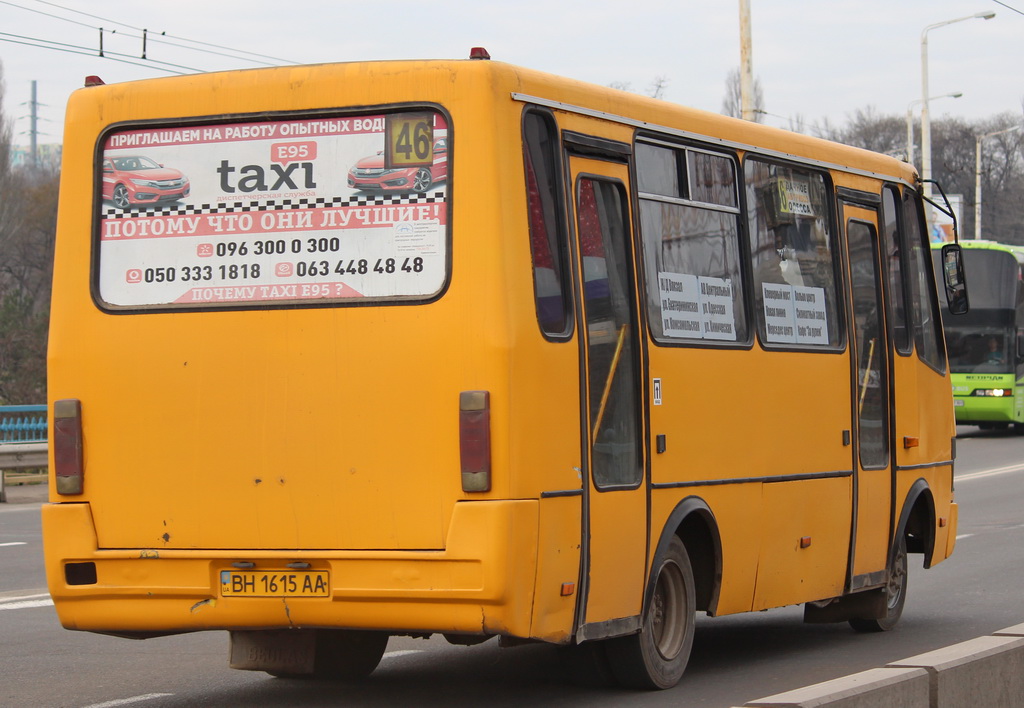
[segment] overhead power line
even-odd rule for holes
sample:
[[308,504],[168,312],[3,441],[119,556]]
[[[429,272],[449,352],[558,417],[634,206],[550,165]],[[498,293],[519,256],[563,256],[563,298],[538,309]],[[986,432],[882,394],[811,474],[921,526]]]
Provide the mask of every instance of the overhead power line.
[[[130,32],[101,27],[7,0],[0,0],[0,4],[7,5],[99,32],[100,42],[97,48],[64,44],[50,40],[8,35],[26,41],[4,40],[8,42],[73,53],[82,53],[140,66],[150,66],[153,62],[190,71],[201,72],[205,70],[153,59],[147,55],[146,47],[148,43],[160,44],[191,52],[208,55],[214,55],[245,62],[267,66],[283,63],[297,64],[295,61],[223,46],[168,34],[164,32],[154,32],[118,21],[67,7],[45,0],[34,1],[57,9],[102,21],[107,25],[114,25],[127,28]],[[141,40],[142,44],[140,55],[112,52],[103,47],[103,35],[123,37]],[[140,63],[114,58],[123,57],[146,62]],[[184,42],[199,46],[189,46],[179,42]],[[72,48],[59,49],[60,45]],[[164,71],[168,69],[153,66]],[[167,41],[175,38],[177,42]]]
[[1013,7],[1006,3],[999,0],[992,0],[997,4],[1011,11],[1024,16],[1024,11],[1022,11],[1014,7]]
[[[0,42],[4,42],[86,56],[97,57],[95,50],[74,45],[68,45],[47,40],[39,40],[28,37],[20,37],[0,32]],[[175,74],[183,73],[172,69],[154,65],[152,62],[144,63],[122,59],[105,54],[101,58],[122,63],[159,70]]]
[[[110,58],[117,61],[125,61],[115,57],[122,57],[130,59],[138,59],[132,55],[102,50],[97,54],[96,50],[87,47],[3,32],[0,32],[0,40],[47,49],[53,49],[103,58]],[[136,65],[168,71],[172,73],[181,73],[163,67],[171,67],[188,71],[203,73],[201,69],[155,60],[146,60],[147,63],[139,63],[135,61],[128,61],[124,63],[132,63]]]
[[[153,36],[166,37],[227,52],[272,60],[273,62],[295,64],[300,63],[293,60],[242,50],[227,47],[220,45],[169,34],[165,32],[150,32],[149,36],[150,40],[175,46],[192,51],[228,56],[246,61],[256,61],[242,56],[233,56],[195,47],[188,47],[156,39]],[[38,3],[101,21],[106,25],[118,25],[139,32],[149,32],[146,28],[139,27],[122,22],[63,6],[47,0],[34,0]],[[49,14],[5,1],[2,4],[9,4],[42,14]],[[59,19],[81,25],[85,24],[55,15],[48,15]],[[140,34],[135,38],[141,38]]]

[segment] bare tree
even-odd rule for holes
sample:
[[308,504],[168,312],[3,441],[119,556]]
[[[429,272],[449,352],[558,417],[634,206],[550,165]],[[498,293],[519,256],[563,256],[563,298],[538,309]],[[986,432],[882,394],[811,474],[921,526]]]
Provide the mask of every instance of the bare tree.
[[[663,75],[659,75],[654,78],[648,88],[646,95],[659,99],[664,98],[664,92],[669,82],[667,77]],[[623,81],[615,81],[608,84],[609,87],[619,90],[633,92],[632,83]]]
[[[0,108],[0,388],[0,404],[38,403],[46,400],[45,378],[47,329],[57,205],[58,171],[51,167],[40,169],[25,167],[15,168],[12,163],[12,124]],[[0,65],[0,107],[4,91],[2,69]]]
[[[737,118],[742,118],[741,80],[739,67],[729,71],[726,80],[726,92],[721,112],[725,115]],[[753,105],[755,122],[763,123],[765,114],[765,107],[763,91],[759,78],[755,78],[753,84]]]
[[[1024,245],[1024,224],[1022,204],[1024,200],[1024,165],[1021,160],[1024,137],[1018,130],[989,136],[982,143],[981,157],[982,215],[983,237],[1003,242]],[[947,176],[953,191],[964,196],[964,208],[962,234],[971,238],[975,232],[976,178],[978,136],[1005,131],[1021,124],[1021,117],[1006,113],[970,124],[959,121],[941,121],[933,132],[933,158],[933,166]]]
[[[1024,134],[1019,130],[992,136],[983,143],[981,177],[984,236],[1001,242],[1024,245]],[[958,225],[961,236],[971,236],[975,231],[975,200],[977,136],[1003,131],[1021,124],[1021,116],[1005,114],[973,123],[955,117],[932,121],[932,155],[933,175],[947,195],[961,195],[962,210]],[[904,156],[906,143],[905,119],[897,115],[882,115],[871,107],[855,112],[841,128],[826,120],[814,125],[814,132],[817,136],[879,152]]]
[[905,155],[906,135],[905,122],[897,116],[880,115],[874,107],[870,106],[864,109],[857,109],[842,128],[833,125],[827,118],[813,126],[813,134],[819,137],[882,153],[901,157]]
[[664,93],[668,84],[668,78],[662,74],[653,79],[647,93],[649,97],[660,99],[664,97]]

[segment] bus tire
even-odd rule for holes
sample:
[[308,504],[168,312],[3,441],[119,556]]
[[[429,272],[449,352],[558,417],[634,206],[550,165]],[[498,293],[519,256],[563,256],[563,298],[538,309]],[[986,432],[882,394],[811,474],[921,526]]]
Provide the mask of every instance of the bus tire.
[[906,538],[901,534],[893,554],[889,571],[889,579],[885,588],[887,612],[883,618],[850,618],[849,623],[852,628],[859,632],[881,632],[891,630],[898,622],[902,614],[906,599],[908,583],[908,568]]
[[387,646],[389,635],[383,632],[352,630],[317,630],[314,677],[322,679],[339,680],[357,680],[369,676],[378,665]]
[[654,591],[640,633],[608,640],[606,647],[613,671],[619,684],[625,687],[652,689],[668,689],[677,684],[686,668],[693,641],[695,618],[695,593],[693,572],[684,543],[675,535],[670,542],[666,552],[656,565]]

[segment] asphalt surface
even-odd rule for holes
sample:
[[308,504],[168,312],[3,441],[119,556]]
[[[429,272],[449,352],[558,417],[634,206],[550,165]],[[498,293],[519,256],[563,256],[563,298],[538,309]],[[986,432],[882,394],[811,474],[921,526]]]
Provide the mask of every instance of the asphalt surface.
[[46,502],[48,499],[48,485],[43,483],[25,484],[12,484],[9,482],[3,486],[5,492],[8,504],[21,504]]

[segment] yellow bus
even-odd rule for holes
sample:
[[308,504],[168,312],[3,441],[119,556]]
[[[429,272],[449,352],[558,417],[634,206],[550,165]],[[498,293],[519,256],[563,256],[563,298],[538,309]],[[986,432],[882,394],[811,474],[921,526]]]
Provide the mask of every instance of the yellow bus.
[[916,174],[910,166],[885,156],[494,61],[477,49],[468,60],[348,63],[204,74],[110,85],[92,77],[69,101],[64,145],[49,357],[54,472],[43,520],[48,586],[64,627],[136,638],[206,630],[231,632],[231,666],[289,676],[363,677],[375,668],[391,635],[443,635],[455,643],[532,640],[571,646],[605,664],[621,685],[665,689],[680,680],[690,652],[696,612],[717,616],[803,603],[807,622],[849,621],[858,630],[886,630],[898,620],[906,598],[908,552],[934,566],[952,553],[958,519],[953,496],[954,423],[943,338]]

